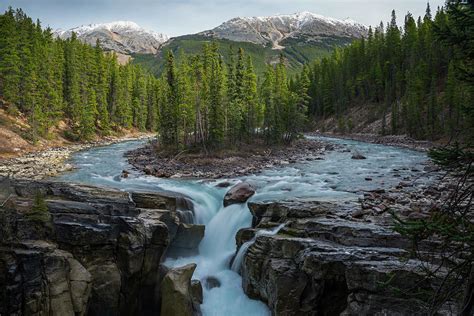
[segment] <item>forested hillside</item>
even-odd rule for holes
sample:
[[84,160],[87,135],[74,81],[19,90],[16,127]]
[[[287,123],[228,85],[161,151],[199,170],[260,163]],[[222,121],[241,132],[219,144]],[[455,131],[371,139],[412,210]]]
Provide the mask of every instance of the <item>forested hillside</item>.
[[54,39],[49,29],[43,30],[39,22],[35,23],[20,10],[10,10],[0,17],[0,96],[9,113],[26,117],[31,127],[29,138],[34,142],[39,135],[45,137],[62,122],[70,126],[65,132],[66,137],[73,140],[89,139],[97,135],[105,135],[124,128],[157,131],[162,144],[172,148],[197,147],[205,150],[258,142],[270,144],[287,143],[297,138],[309,123],[330,117],[337,117],[338,131],[350,133],[355,123],[348,114],[355,106],[371,109],[362,120],[366,121],[381,120],[381,134],[407,134],[418,139],[436,139],[447,137],[467,140],[473,135],[473,84],[472,75],[473,11],[470,6],[451,6],[448,11],[440,9],[433,19],[429,6],[424,17],[417,20],[408,13],[403,28],[397,25],[394,11],[390,23],[370,30],[367,38],[335,50],[332,55],[307,64],[298,75],[287,76],[288,58],[283,54],[272,64],[262,64],[257,72],[254,63],[259,52],[230,46],[220,47],[217,40],[198,47],[194,41],[186,44],[193,49],[191,55],[167,49],[161,77],[157,77],[141,67],[133,64],[119,65],[114,54],[103,52],[99,43],[94,47],[83,44],[73,35],[68,40]]
[[307,43],[290,39],[285,40],[282,44],[286,45],[285,49],[281,50],[274,50],[271,46],[267,46],[246,42],[236,42],[225,39],[213,38],[201,35],[187,35],[171,39],[161,50],[158,55],[133,54],[133,64],[140,65],[149,70],[156,75],[161,75],[165,69],[166,61],[166,56],[171,50],[179,61],[182,53],[189,55],[198,54],[205,43],[217,42],[221,48],[220,52],[225,60],[229,59],[231,54],[239,48],[243,48],[247,54],[251,56],[256,72],[259,77],[263,75],[266,69],[266,65],[269,63],[276,65],[279,61],[280,54],[283,54],[287,68],[289,74],[293,75],[298,73],[303,65],[320,58],[330,55],[334,48],[350,44],[353,39],[344,38],[330,39],[317,43]]
[[66,136],[71,139],[88,139],[97,133],[103,135],[121,128],[154,129],[156,123],[155,110],[155,90],[156,80],[150,75],[139,67],[130,65],[119,66],[113,54],[104,54],[99,44],[94,48],[78,41],[75,36],[65,41],[52,38],[51,29],[42,30],[39,20],[36,24],[20,10],[15,11],[11,9],[0,17],[0,95],[5,101],[9,114],[26,116],[31,127],[30,140],[35,141],[38,136],[47,136],[51,129],[61,121],[66,121],[70,128],[66,132]]
[[74,35],[68,40],[53,39],[50,29],[42,30],[39,22],[35,23],[20,10],[10,10],[0,17],[0,95],[5,102],[5,106],[12,115],[25,115],[31,126],[30,137],[33,142],[39,136],[47,136],[50,131],[61,122],[65,122],[70,126],[65,135],[72,140],[88,139],[97,134],[103,135],[122,128],[136,128],[142,130],[158,131],[163,144],[175,148],[198,145],[204,148],[219,148],[226,145],[236,145],[255,141],[255,136],[266,137],[267,142],[278,143],[293,140],[304,126],[305,105],[307,100],[307,86],[290,92],[283,57],[276,67],[268,67],[262,91],[265,95],[265,107],[260,98],[252,58],[241,49],[228,54],[229,58],[224,60],[217,43],[205,44],[200,53],[189,56],[182,54],[179,63],[175,61],[172,52],[168,52],[165,72],[161,78],[156,78],[141,68],[130,64],[123,66],[118,65],[114,54],[105,53],[97,42],[96,48],[80,43]]
[[[474,116],[474,93],[472,75],[473,70],[474,12],[471,5],[450,5],[447,11],[441,8],[433,18],[429,5],[425,17],[416,19],[410,13],[405,16],[403,29],[397,25],[394,11],[391,22],[385,26],[382,24],[374,29],[370,29],[368,37],[357,41],[345,48],[335,50],[331,56],[315,62],[304,70],[304,77],[309,73],[311,99],[309,105],[309,115],[317,120],[335,116],[337,119],[339,132],[350,132],[354,125],[360,122],[354,122],[349,114],[354,107],[362,107],[368,109],[364,118],[367,124],[376,119],[381,120],[381,134],[406,134],[419,139],[438,139],[442,137],[461,138],[468,140],[473,136]],[[469,71],[471,75],[470,80],[464,80]]]

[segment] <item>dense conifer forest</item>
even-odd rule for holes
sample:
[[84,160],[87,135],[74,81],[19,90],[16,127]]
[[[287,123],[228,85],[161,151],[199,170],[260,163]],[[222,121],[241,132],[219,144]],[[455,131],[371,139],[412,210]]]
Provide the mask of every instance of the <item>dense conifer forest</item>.
[[31,127],[31,137],[33,141],[39,136],[45,136],[61,121],[66,121],[70,127],[66,136],[74,140],[89,139],[97,134],[104,135],[122,128],[132,128],[159,132],[163,145],[177,148],[192,145],[217,148],[225,144],[252,142],[256,134],[267,137],[269,142],[280,142],[293,140],[304,125],[298,121],[303,119],[307,87],[294,92],[290,92],[283,62],[274,69],[269,67],[264,92],[271,95],[265,112],[257,88],[257,78],[250,57],[245,55],[243,48],[236,51],[227,63],[222,59],[217,44],[204,45],[201,54],[194,56],[181,56],[179,65],[170,51],[167,57],[166,70],[161,78],[156,78],[140,67],[129,64],[119,65],[113,53],[104,53],[99,43],[94,47],[80,43],[74,36],[67,40],[54,39],[50,29],[43,30],[39,21],[35,23],[21,10],[10,9],[0,17],[0,96],[7,102],[9,113],[26,115]]
[[[346,111],[356,105],[375,105],[376,112],[371,114],[376,118],[382,118],[382,134],[407,134],[414,138],[435,140],[442,137],[459,138],[467,139],[473,136],[474,116],[474,92],[472,76],[474,69],[472,60],[474,37],[474,11],[471,5],[450,5],[437,11],[433,18],[429,4],[425,16],[417,19],[410,14],[405,15],[403,28],[397,25],[395,12],[393,10],[391,22],[369,30],[368,38],[357,41],[345,48],[336,50],[331,57],[316,61],[313,65],[307,67],[303,73],[303,77],[310,76],[310,94],[309,113],[310,117],[323,118],[334,115],[338,117],[340,131],[350,131],[353,124],[345,115]],[[470,80],[463,79],[470,74]]]
[[[158,132],[162,144],[171,148],[196,147],[207,150],[263,141],[268,144],[281,144],[290,142],[298,137],[308,123],[316,119],[337,116],[342,131],[350,132],[353,122],[346,118],[346,111],[356,105],[376,105],[375,118],[382,118],[382,133],[387,134],[407,134],[418,139],[436,139],[446,136],[457,138],[472,135],[474,94],[472,81],[461,80],[472,69],[473,15],[471,8],[453,6],[449,10],[439,9],[433,18],[429,6],[424,17],[417,20],[410,14],[406,15],[403,28],[397,26],[395,12],[390,23],[369,30],[368,37],[343,48],[336,49],[332,55],[305,66],[299,75],[288,77],[284,57],[275,65],[268,65],[264,75],[257,79],[252,59],[241,47],[223,58],[217,43],[205,44],[200,54],[175,56],[169,51],[166,57],[166,67],[159,79],[140,66],[129,64],[119,66],[115,54],[102,51],[99,41],[95,47],[80,43],[74,35],[68,40],[54,39],[50,29],[42,29],[40,22],[34,22],[21,10],[9,10],[0,16],[0,95],[11,114],[26,116],[31,128],[30,138],[33,142],[40,136],[45,137],[61,122],[67,123],[66,137],[75,140],[88,139],[123,129],[138,129]],[[472,43],[464,48],[461,43]]]

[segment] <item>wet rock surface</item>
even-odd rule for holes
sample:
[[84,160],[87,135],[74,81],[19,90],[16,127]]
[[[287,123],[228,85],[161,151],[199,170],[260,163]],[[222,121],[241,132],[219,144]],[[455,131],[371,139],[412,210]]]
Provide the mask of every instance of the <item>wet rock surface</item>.
[[[413,214],[426,214],[442,196],[444,188],[399,186],[390,190],[374,190],[366,193],[359,203],[351,202],[342,203],[307,201],[266,202],[248,203],[253,217],[253,228],[243,229],[236,236],[237,247],[252,239],[256,231],[285,224],[278,234],[258,236],[245,255],[241,269],[244,291],[252,298],[262,300],[270,307],[274,315],[426,315],[426,301],[402,295],[399,293],[432,292],[433,288],[426,280],[425,269],[432,263],[409,259],[412,243],[393,230],[394,221],[390,212],[396,212],[402,218],[413,218]],[[440,313],[446,315],[455,314],[457,303],[450,302],[451,306]],[[431,242],[419,244],[420,250],[427,249]],[[444,272],[439,270],[437,275],[441,281]],[[427,194],[434,198],[426,199]]]
[[187,316],[198,315],[200,311],[199,308],[199,304],[194,304],[197,303],[202,302],[202,289],[200,283],[192,283],[191,279],[197,264],[189,264],[185,266],[172,269],[166,274],[161,285],[162,299],[161,316],[173,316],[178,315]]
[[224,202],[223,200],[224,207],[226,207],[233,204],[239,204],[244,203],[251,197],[256,193],[255,188],[250,185],[249,183],[244,182],[235,185],[228,191],[224,197]]
[[250,146],[231,152],[225,152],[211,156],[203,154],[194,154],[185,152],[176,154],[164,153],[159,150],[156,143],[153,143],[141,148],[131,151],[126,154],[129,163],[139,170],[148,175],[166,178],[203,178],[207,179],[230,178],[257,173],[263,170],[301,161],[314,160],[320,159],[324,152],[334,149],[334,145],[327,144],[319,141],[302,139],[291,145],[272,148],[268,148],[264,146]]
[[207,277],[204,282],[205,282],[205,287],[209,290],[215,288],[217,288],[221,286],[221,282],[215,277],[209,276],[211,277]]
[[[1,196],[0,206],[0,292],[6,295],[0,295],[0,315],[22,314],[79,315],[106,315],[157,314],[161,308],[160,286],[163,275],[159,268],[170,244],[189,237],[189,233],[180,229],[184,225],[180,221],[177,208],[180,197],[170,194],[136,192],[132,193],[90,186],[51,182],[0,179],[2,191],[8,193]],[[38,206],[34,200],[37,193],[43,197],[45,209]],[[204,235],[203,229],[199,229],[199,235]],[[139,198],[134,202],[134,196]]]

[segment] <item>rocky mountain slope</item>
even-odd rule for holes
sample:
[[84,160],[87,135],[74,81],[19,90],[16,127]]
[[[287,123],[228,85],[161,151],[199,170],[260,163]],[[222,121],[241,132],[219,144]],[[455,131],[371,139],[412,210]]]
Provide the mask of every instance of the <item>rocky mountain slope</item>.
[[146,30],[133,22],[127,21],[117,21],[115,22],[100,24],[91,24],[73,28],[68,30],[57,30],[54,34],[62,39],[71,38],[73,31],[80,40],[91,45],[95,45],[98,39],[104,48],[108,50],[115,51],[121,54],[156,54],[164,42],[170,38],[167,35],[153,31]]
[[367,28],[361,24],[349,19],[343,20],[339,20],[308,12],[302,12],[289,15],[280,15],[264,17],[240,17],[232,19],[209,31],[202,32],[203,35],[240,42],[248,42],[265,46],[270,45],[275,49],[283,49],[282,42],[286,39],[294,39],[303,42],[310,42],[319,43],[329,38],[361,38],[367,34]]
[[330,54],[335,47],[348,45],[355,39],[363,37],[367,34],[367,28],[361,24],[351,20],[339,20],[308,12],[304,12],[288,15],[281,15],[265,17],[258,17],[234,18],[213,29],[192,35],[186,35],[172,38],[164,44],[157,55],[134,55],[134,62],[149,68],[153,72],[159,74],[164,70],[164,57],[169,49],[175,53],[182,51],[191,54],[199,53],[203,44],[212,40],[217,42],[221,48],[221,53],[225,59],[229,58],[231,46],[234,50],[234,54],[237,48],[242,48],[252,57],[257,74],[263,74],[267,63],[278,63],[281,53],[287,61],[290,73],[299,71],[302,65]]
[[156,74],[160,74],[164,66],[164,57],[169,50],[175,52],[182,51],[189,54],[195,54],[200,52],[202,45],[212,39],[218,42],[221,48],[221,52],[226,59],[229,54],[229,47],[242,47],[253,58],[257,73],[263,73],[266,64],[278,62],[280,54],[284,55],[291,70],[297,70],[304,64],[313,60],[329,54],[335,47],[349,44],[353,40],[367,35],[367,28],[363,25],[349,19],[339,20],[308,12],[303,12],[287,15],[280,15],[264,17],[240,17],[232,19],[213,29],[195,34],[179,36],[170,39],[166,35],[141,28],[136,23],[123,21],[101,24],[94,24],[78,27],[68,30],[59,30],[54,33],[61,38],[69,38],[74,31],[81,41],[94,45],[98,38],[105,49],[117,52],[122,62],[127,62],[132,55],[134,63],[140,64]]

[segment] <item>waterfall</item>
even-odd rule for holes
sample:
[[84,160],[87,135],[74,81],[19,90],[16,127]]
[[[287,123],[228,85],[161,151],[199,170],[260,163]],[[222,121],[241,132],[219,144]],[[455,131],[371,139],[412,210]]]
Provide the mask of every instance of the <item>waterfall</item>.
[[[72,162],[77,168],[72,172],[62,175],[59,180],[112,187],[127,191],[141,190],[154,192],[162,190],[181,193],[193,200],[194,208],[193,214],[182,214],[186,221],[206,225],[205,235],[200,244],[198,255],[166,260],[165,265],[176,267],[194,262],[198,265],[192,279],[199,279],[203,285],[204,302],[201,307],[204,316],[215,315],[237,316],[244,315],[270,315],[270,311],[264,303],[251,299],[245,295],[242,286],[242,279],[239,273],[246,252],[259,236],[277,234],[283,227],[282,225],[271,230],[262,230],[256,233],[255,237],[241,246],[230,269],[230,262],[236,251],[235,236],[241,228],[251,227],[252,216],[246,204],[239,204],[223,207],[223,199],[227,189],[214,187],[215,183],[190,180],[160,179],[134,172],[123,156],[126,151],[143,145],[143,141],[134,141],[115,144],[107,147],[94,148],[74,154]],[[342,145],[361,152],[369,159],[363,160],[352,160],[350,152],[338,150],[327,153],[324,160],[314,160],[279,168],[268,169],[261,173],[240,178],[227,179],[233,181],[247,181],[257,188],[257,194],[252,197],[252,201],[270,201],[306,199],[324,201],[357,201],[358,195],[350,192],[390,187],[399,183],[399,178],[391,176],[394,172],[401,177],[410,176],[412,168],[422,169],[426,154],[387,146],[332,139],[323,139],[330,143]],[[123,169],[131,170],[131,176],[125,180],[119,176]],[[369,175],[374,181],[364,181]]]
[[240,249],[235,257],[231,267],[231,270],[235,272],[239,273],[242,263],[244,257],[248,249],[256,240],[259,236],[270,236],[278,234],[278,233],[285,225],[286,224],[282,224],[277,227],[270,230],[261,230],[257,231],[254,237],[249,241],[248,241],[241,245]]

